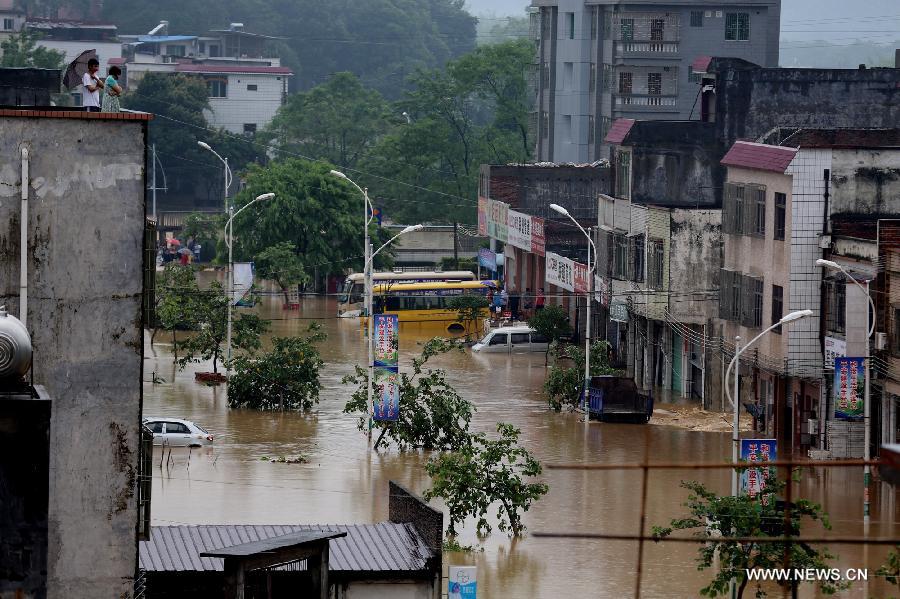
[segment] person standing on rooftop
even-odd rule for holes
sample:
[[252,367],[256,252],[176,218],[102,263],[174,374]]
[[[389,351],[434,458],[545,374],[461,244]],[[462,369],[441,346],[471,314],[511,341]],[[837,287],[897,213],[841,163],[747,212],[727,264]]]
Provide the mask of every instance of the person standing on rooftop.
[[85,92],[83,98],[83,105],[88,112],[100,112],[100,91],[104,86],[103,82],[96,76],[99,69],[99,61],[95,58],[88,60],[88,71],[83,75],[82,80]]

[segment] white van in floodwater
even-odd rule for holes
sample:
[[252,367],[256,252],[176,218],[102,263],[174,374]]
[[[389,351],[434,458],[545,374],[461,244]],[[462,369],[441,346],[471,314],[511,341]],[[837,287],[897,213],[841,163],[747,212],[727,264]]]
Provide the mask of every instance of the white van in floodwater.
[[472,348],[472,352],[491,353],[547,352],[549,339],[537,333],[528,326],[504,326],[490,331],[477,343]]

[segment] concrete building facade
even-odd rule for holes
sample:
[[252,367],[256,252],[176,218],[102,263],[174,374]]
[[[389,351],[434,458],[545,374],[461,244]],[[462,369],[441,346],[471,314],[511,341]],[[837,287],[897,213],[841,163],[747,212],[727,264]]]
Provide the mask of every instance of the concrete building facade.
[[603,141],[613,121],[620,118],[681,120],[700,119],[701,80],[692,71],[691,64],[702,56],[731,56],[774,68],[778,63],[780,20],[780,0],[732,0],[716,2],[704,0],[632,0],[532,0],[532,34],[538,46],[531,79],[535,99],[532,122],[538,160],[585,163],[608,157],[608,148]]
[[[148,115],[130,114],[103,115],[45,109],[24,111],[0,110],[0,165],[0,221],[8,223],[0,233],[0,301],[13,315],[21,312],[19,277],[22,186],[29,195],[27,265],[27,326],[32,335],[34,383],[45,386],[52,401],[49,438],[48,544],[45,577],[48,598],[131,597],[137,562],[139,452],[143,360],[142,325],[145,158]],[[0,455],[0,460],[19,460],[15,453]],[[27,181],[21,178],[23,160],[27,162]]]

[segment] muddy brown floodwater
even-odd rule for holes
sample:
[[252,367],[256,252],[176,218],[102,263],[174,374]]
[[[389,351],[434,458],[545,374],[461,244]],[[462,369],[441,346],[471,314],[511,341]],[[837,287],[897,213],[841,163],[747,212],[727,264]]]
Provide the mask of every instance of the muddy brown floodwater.
[[[167,338],[145,348],[145,381],[155,373],[167,382],[145,385],[144,415],[190,418],[215,434],[214,448],[174,453],[172,464],[159,468],[160,451],[155,457],[152,509],[153,524],[266,524],[374,522],[387,519],[387,481],[394,480],[420,493],[429,485],[423,469],[425,455],[388,450],[370,456],[365,435],[356,429],[355,418],[341,412],[350,390],[340,379],[366,358],[358,321],[337,319],[334,299],[303,298],[300,312],[282,311],[278,298],[265,298],[257,310],[272,321],[275,337],[299,333],[314,319],[322,324],[329,338],[321,347],[325,365],[320,377],[324,386],[318,408],[308,415],[263,413],[228,409],[224,387],[206,387],[194,382],[194,370],[209,370],[202,364],[177,373]],[[512,423],[523,431],[522,441],[544,464],[582,462],[628,463],[641,461],[647,441],[651,461],[724,461],[730,457],[729,433],[692,431],[664,425],[591,424],[587,433],[577,414],[557,414],[549,411],[541,389],[545,376],[544,355],[474,355],[469,351],[440,357],[435,363],[447,371],[449,380],[477,407],[474,428],[489,431],[500,421]],[[478,565],[479,599],[634,596],[638,546],[636,542],[536,538],[528,536],[512,542],[497,530],[481,543],[483,552],[445,555],[445,563]],[[639,530],[641,471],[544,471],[550,492],[523,517],[529,532],[580,532],[634,534]],[[695,569],[696,546],[678,543],[648,543],[644,546],[642,597],[696,597],[709,577]],[[862,535],[861,468],[808,471],[798,489],[801,496],[822,503],[831,518],[834,535]],[[727,470],[650,471],[647,504],[647,526],[665,523],[684,512],[680,507],[686,496],[678,484],[683,479],[700,480],[723,494],[731,489]],[[885,547],[829,546],[840,568],[869,568],[869,585],[858,583],[839,596],[864,598],[899,595],[875,577],[875,569],[884,561]],[[875,483],[870,536],[897,538],[898,533],[895,492],[885,484]],[[408,367],[425,336],[401,331],[401,367]],[[305,454],[311,461],[301,465],[270,463],[261,458]],[[459,539],[462,544],[480,544],[469,522]],[[816,596],[810,588],[801,587],[800,597]]]

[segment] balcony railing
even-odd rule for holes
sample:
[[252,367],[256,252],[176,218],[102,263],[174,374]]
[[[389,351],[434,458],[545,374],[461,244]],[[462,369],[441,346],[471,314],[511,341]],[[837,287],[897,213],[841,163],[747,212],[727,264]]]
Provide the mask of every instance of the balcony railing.
[[678,42],[670,41],[618,41],[616,44],[616,51],[617,55],[642,53],[663,54],[676,54],[678,51]]
[[655,107],[672,107],[676,106],[676,96],[648,95],[616,95],[615,100],[616,106],[632,106]]

